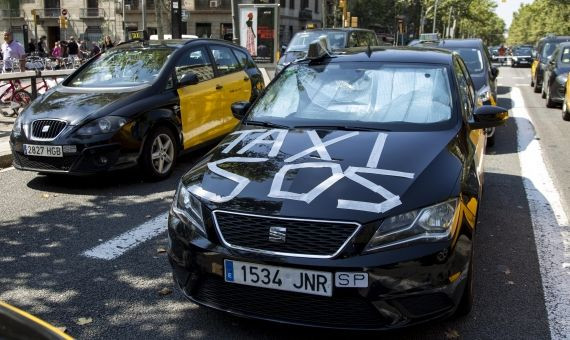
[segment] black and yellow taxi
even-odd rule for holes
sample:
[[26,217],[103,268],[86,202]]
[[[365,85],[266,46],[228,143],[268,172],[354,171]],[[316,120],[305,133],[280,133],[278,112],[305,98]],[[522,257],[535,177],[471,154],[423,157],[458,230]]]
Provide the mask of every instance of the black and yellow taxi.
[[73,338],[65,333],[61,330],[38,318],[20,309],[0,300],[0,339],[26,339],[49,340],[73,340]]
[[170,175],[180,152],[194,149],[217,140],[233,130],[239,121],[232,115],[230,107],[234,101],[254,101],[264,86],[262,75],[249,54],[244,48],[219,40],[204,39],[151,41],[143,39],[122,44],[91,59],[59,85],[34,100],[15,121],[10,140],[14,165],[17,169],[51,173],[86,174],[130,167],[139,165],[148,177],[160,179]]
[[477,93],[466,64],[457,52],[438,49],[362,47],[331,53],[324,38],[310,46],[307,57],[287,66],[272,82],[255,103],[234,103],[232,111],[243,120],[240,126],[182,176],[170,211],[168,223],[168,254],[177,284],[188,299],[202,305],[241,316],[285,323],[328,328],[357,329],[388,329],[407,326],[457,314],[469,313],[473,300],[473,252],[483,181],[482,165],[486,140],[483,129],[503,124],[508,116],[506,109],[490,105],[478,106]]
[[570,41],[570,36],[558,36],[550,34],[538,40],[535,48],[536,54],[531,66],[531,87],[534,87],[534,92],[539,93],[544,92],[543,86],[544,72],[550,60],[553,53],[561,42],[566,42]]
[[567,75],[566,79],[565,90],[565,94],[563,99],[562,110],[562,116],[564,120],[569,121],[570,121],[570,71]]

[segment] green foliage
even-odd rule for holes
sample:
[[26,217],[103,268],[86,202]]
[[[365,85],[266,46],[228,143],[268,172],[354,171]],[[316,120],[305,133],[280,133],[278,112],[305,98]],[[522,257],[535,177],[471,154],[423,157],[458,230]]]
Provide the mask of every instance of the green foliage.
[[566,0],[536,0],[530,4],[522,5],[516,13],[514,13],[513,20],[509,30],[509,36],[507,41],[510,45],[526,43],[534,44],[539,39],[549,33],[553,33],[559,35],[570,35],[570,3]]

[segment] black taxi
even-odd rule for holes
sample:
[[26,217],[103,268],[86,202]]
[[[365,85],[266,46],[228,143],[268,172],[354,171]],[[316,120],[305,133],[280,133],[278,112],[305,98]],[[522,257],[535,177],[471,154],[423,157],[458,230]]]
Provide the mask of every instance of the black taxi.
[[170,175],[180,151],[190,150],[218,140],[234,129],[239,122],[231,113],[231,104],[236,101],[253,101],[264,87],[262,75],[249,54],[244,48],[220,40],[202,39],[186,40],[144,40],[125,43],[93,58],[73,73],[62,83],[34,100],[15,121],[10,141],[15,169],[50,173],[86,174],[130,167],[139,165],[148,177],[159,179]]
[[323,39],[311,45],[307,58],[290,64],[279,74],[255,103],[235,103],[232,107],[234,114],[242,119],[242,124],[182,177],[169,214],[168,227],[168,254],[176,282],[187,298],[201,305],[242,316],[291,324],[341,329],[390,329],[470,311],[473,297],[473,243],[483,184],[482,160],[486,140],[483,129],[503,124],[508,116],[507,110],[496,106],[478,106],[475,88],[465,64],[456,52],[431,49],[366,47],[330,54]]

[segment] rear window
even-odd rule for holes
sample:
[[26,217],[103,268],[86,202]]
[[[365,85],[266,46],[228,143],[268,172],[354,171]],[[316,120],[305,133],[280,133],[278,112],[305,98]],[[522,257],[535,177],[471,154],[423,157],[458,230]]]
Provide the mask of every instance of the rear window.
[[480,50],[476,48],[453,48],[453,50],[459,53],[468,69],[470,73],[475,74],[483,72],[484,68],[483,58],[482,54]]

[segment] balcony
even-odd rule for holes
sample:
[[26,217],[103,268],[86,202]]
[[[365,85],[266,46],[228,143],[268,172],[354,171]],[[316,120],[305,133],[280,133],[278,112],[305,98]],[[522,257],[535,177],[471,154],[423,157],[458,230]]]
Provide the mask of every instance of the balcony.
[[195,0],[195,5],[194,10],[199,11],[215,11],[220,10],[224,11],[231,10],[231,0]]
[[[142,1],[140,0],[124,0],[125,2],[125,7],[124,9],[126,13],[141,13],[142,5]],[[155,11],[155,7],[154,0],[146,0],[146,8],[147,12],[153,12]],[[121,14],[123,10],[121,3],[117,3],[115,10],[116,13]]]
[[299,11],[299,20],[312,20],[312,10],[308,9],[303,9]]
[[80,18],[84,19],[95,18],[103,18],[105,17],[105,13],[104,9],[100,8],[81,8],[80,11]]
[[40,18],[58,18],[61,14],[61,8],[47,8],[43,9],[36,9],[36,14],[39,15]]
[[13,9],[0,9],[0,17],[3,18],[24,18],[24,12],[23,10]]

